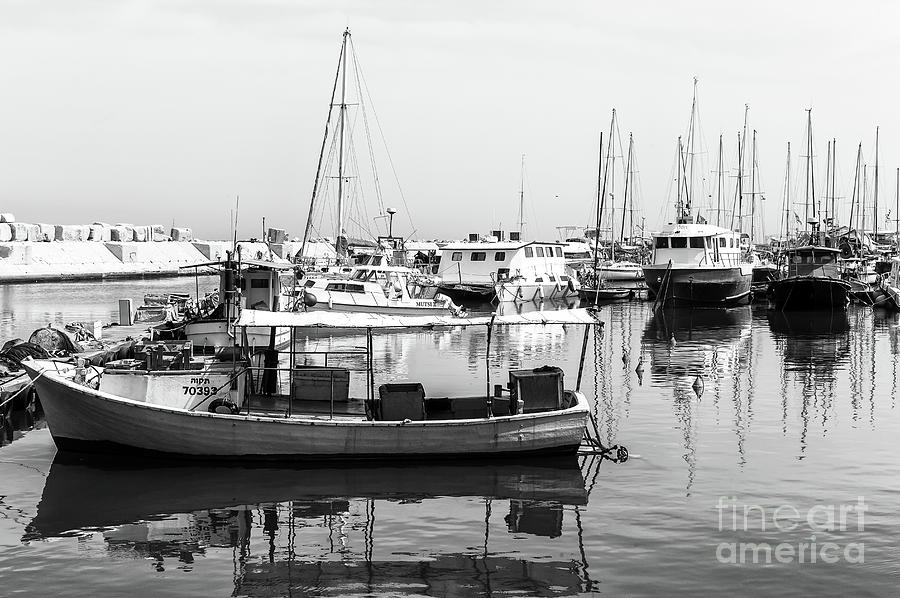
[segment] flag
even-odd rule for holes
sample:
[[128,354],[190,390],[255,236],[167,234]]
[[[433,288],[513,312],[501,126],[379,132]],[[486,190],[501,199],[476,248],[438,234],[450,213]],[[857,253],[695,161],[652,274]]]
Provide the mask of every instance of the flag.
[[795,211],[793,214],[797,223],[802,224],[802,222],[800,218],[799,217]]

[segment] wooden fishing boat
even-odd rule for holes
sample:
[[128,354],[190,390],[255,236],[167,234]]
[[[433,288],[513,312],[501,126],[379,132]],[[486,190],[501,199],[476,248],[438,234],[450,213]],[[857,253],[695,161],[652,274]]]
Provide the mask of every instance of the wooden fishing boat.
[[820,246],[805,246],[790,249],[783,255],[787,262],[785,277],[769,283],[769,293],[770,301],[776,310],[845,310],[850,300],[851,285],[842,279],[837,264],[837,258],[840,254],[840,249]]
[[[365,359],[366,368],[352,372],[363,374],[365,397],[349,398],[350,369],[302,366],[297,360],[317,351],[299,351],[291,342],[287,369],[275,365],[279,361],[267,358],[262,368],[236,361],[229,372],[211,368],[165,372],[129,371],[116,373],[96,367],[85,369],[46,360],[31,360],[23,363],[40,396],[52,437],[60,450],[228,460],[408,459],[414,457],[486,457],[549,453],[576,453],[581,442],[589,412],[586,397],[577,390],[563,390],[563,371],[556,367],[508,371],[508,388],[496,386],[484,395],[463,397],[427,396],[422,383],[382,384],[376,390],[371,337],[373,328],[430,328],[464,325],[487,326],[488,349],[494,324],[599,324],[592,311],[580,309],[473,318],[434,316],[396,317],[362,313],[242,311],[237,326],[242,329],[287,327],[293,332],[306,327],[358,328],[367,331],[367,347],[342,352],[354,354],[357,363]],[[289,392],[284,396],[273,393],[272,377],[287,372]],[[489,369],[486,387],[491,389]]]

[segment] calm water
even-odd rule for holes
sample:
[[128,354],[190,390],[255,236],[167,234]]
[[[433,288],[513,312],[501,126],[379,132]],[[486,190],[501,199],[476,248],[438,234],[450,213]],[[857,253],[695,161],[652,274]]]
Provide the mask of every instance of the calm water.
[[[128,466],[106,467],[69,461],[57,454],[38,414],[34,429],[6,433],[0,456],[0,595],[189,596],[421,595],[436,596],[700,595],[897,595],[900,582],[900,463],[896,446],[900,425],[896,404],[899,317],[854,308],[845,316],[802,315],[773,317],[758,306],[719,311],[695,310],[653,317],[648,303],[632,302],[602,307],[604,329],[591,338],[582,387],[592,399],[603,439],[627,445],[634,458],[623,464],[576,459],[496,464],[410,464],[388,467],[257,468]],[[430,393],[481,392],[485,386],[485,330],[471,329],[376,336],[377,380],[421,380]],[[160,288],[193,290],[193,280],[0,288],[1,337],[24,336],[47,321],[107,318],[115,312],[114,300]],[[560,364],[567,370],[567,387],[574,387],[583,330],[548,327],[501,330],[494,337],[490,354],[492,382],[504,382],[507,368]],[[17,425],[27,427],[33,414],[18,414]],[[355,343],[353,337],[315,343]],[[773,550],[768,565],[762,543]]]

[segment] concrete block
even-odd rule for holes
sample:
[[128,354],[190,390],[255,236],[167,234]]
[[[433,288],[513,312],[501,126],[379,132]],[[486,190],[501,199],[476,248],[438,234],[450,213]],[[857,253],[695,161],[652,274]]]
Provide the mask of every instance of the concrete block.
[[54,241],[84,241],[84,232],[81,225],[55,225]]
[[13,240],[13,227],[8,223],[4,222],[0,224],[0,242],[7,242]]
[[142,226],[137,226],[133,228],[134,234],[133,238],[135,242],[143,242],[147,241],[146,231],[146,227]]
[[55,225],[48,224],[42,223],[37,224],[40,228],[40,234],[41,238],[40,241],[55,241]]
[[125,226],[116,225],[110,228],[110,240],[116,242],[132,242],[134,239],[133,229]]
[[43,236],[41,225],[37,224],[27,224],[27,232],[28,240],[31,241],[38,242],[48,240]]
[[280,258],[285,258],[284,253],[285,245],[282,243],[271,243],[270,241],[269,246],[272,252],[273,253]]
[[193,246],[203,255],[205,259],[212,260],[224,260],[226,256],[225,250],[231,245],[225,242],[209,241],[207,242],[194,242]]
[[111,241],[111,229],[107,226],[100,224],[90,225],[89,240],[97,242],[106,242]]
[[270,243],[276,243],[280,244],[285,242],[287,239],[286,231],[283,229],[273,228],[269,228],[267,234],[267,238]]
[[13,239],[15,241],[28,241],[28,225],[24,223],[10,223]]
[[170,232],[171,236],[174,241],[186,241],[188,242],[193,241],[192,229],[188,228],[172,228]]
[[0,213],[0,223],[13,223],[15,222],[15,218],[13,214],[11,213]]
[[152,242],[165,242],[173,240],[171,237],[163,232],[158,232],[154,230],[152,236]]

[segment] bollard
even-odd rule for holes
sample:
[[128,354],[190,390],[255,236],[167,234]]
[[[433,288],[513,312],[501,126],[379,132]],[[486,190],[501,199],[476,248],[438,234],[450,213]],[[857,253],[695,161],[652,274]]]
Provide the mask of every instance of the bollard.
[[119,309],[119,325],[124,326],[130,326],[133,324],[132,317],[133,312],[132,307],[132,299],[120,299],[118,303]]

